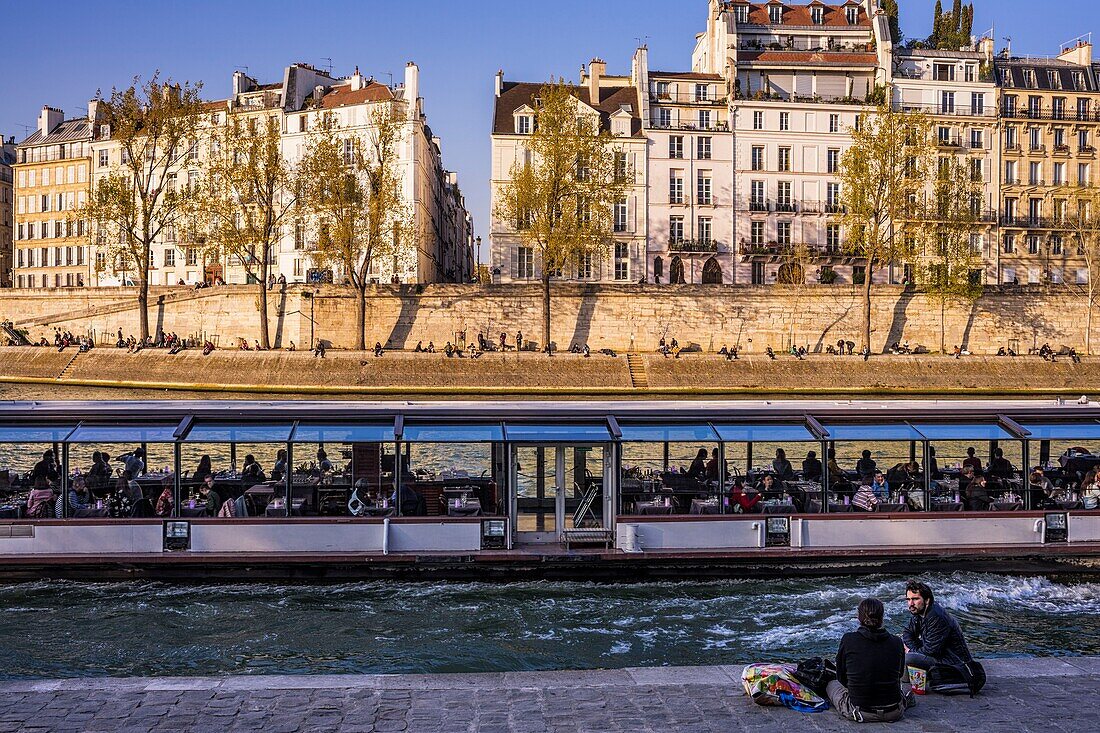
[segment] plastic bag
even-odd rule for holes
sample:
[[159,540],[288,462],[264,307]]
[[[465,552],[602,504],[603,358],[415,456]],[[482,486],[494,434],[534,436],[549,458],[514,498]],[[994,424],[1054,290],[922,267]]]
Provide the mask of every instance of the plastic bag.
[[813,713],[825,711],[830,707],[827,702],[798,680],[795,674],[796,665],[786,664],[753,664],[744,668],[742,675],[742,683],[747,694],[759,705],[772,706],[782,706],[801,712]]

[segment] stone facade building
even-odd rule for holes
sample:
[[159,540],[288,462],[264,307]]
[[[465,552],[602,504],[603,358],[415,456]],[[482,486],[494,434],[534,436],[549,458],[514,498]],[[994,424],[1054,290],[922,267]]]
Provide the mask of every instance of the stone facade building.
[[14,138],[4,138],[0,135],[0,287],[12,287],[14,244],[14,185],[13,168],[16,158]]
[[77,287],[89,284],[90,260],[84,222],[73,219],[73,212],[85,204],[90,185],[91,149],[91,125],[87,118],[64,119],[63,111],[46,106],[41,110],[36,131],[16,146],[16,160],[13,167],[15,184],[15,241],[13,282],[15,287]]

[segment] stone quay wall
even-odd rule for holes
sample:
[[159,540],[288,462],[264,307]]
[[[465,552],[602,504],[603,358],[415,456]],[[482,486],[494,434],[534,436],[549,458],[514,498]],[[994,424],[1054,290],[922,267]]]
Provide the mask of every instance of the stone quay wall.
[[[710,353],[737,344],[744,353],[786,350],[792,342],[818,353],[841,339],[858,343],[862,310],[861,289],[847,286],[628,286],[560,284],[553,288],[552,339],[559,350],[587,342],[593,350],[652,352],[662,336]],[[939,352],[942,336],[948,350],[958,343],[974,353],[993,353],[1002,345],[1023,353],[1046,342],[1083,349],[1085,342],[1086,298],[1075,286],[991,288],[974,303],[948,303],[904,287],[877,286],[873,295],[873,349],[879,352],[898,340]],[[378,342],[391,349],[413,349],[418,341],[441,348],[447,341],[474,340],[480,329],[496,341],[504,331],[513,345],[517,330],[537,343],[542,333],[542,293],[540,285],[375,286],[368,294],[366,310],[368,348]],[[95,335],[98,343],[111,342],[120,327],[125,335],[138,333],[136,298],[133,288],[0,290],[0,317],[28,330],[31,336],[52,338],[54,328]],[[149,311],[152,328],[212,340],[222,348],[235,346],[239,339],[256,340],[258,331],[258,296],[254,286],[226,286],[195,291],[172,288],[152,288]],[[355,346],[355,293],[337,286],[311,287],[296,285],[269,292],[269,313],[274,345],[304,348],[321,339],[337,349]]]

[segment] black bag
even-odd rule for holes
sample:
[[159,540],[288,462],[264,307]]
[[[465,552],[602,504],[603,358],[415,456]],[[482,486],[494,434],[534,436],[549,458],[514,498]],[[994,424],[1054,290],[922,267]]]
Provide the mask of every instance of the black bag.
[[928,672],[928,688],[930,692],[947,695],[960,695],[967,694],[972,698],[985,686],[987,679],[985,671],[981,664],[975,660],[961,665],[935,664]]
[[820,697],[827,698],[826,691],[828,683],[837,679],[835,664],[831,660],[815,657],[801,661],[797,666],[794,674],[798,681],[805,685]]

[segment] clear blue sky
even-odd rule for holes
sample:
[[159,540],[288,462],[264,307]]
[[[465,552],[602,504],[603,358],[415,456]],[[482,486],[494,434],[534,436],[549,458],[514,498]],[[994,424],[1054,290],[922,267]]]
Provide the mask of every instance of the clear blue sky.
[[[336,74],[349,75],[355,66],[387,83],[391,72],[399,81],[406,60],[419,63],[428,122],[443,141],[445,166],[457,171],[487,253],[489,138],[494,72],[502,67],[510,80],[540,81],[559,74],[575,80],[581,64],[597,54],[608,61],[610,73],[627,73],[632,52],[639,42],[649,43],[652,69],[688,70],[695,34],[704,29],[706,0],[559,0],[531,5],[500,0],[388,2],[372,0],[192,0],[185,2],[119,0],[1,3],[4,31],[0,45],[0,133],[22,139],[44,103],[63,108],[67,115],[80,112],[99,87],[106,90],[157,69],[176,79],[203,80],[208,99],[227,96],[233,70],[244,65],[261,83],[280,80],[283,67],[297,61],[332,67]],[[1010,35],[1015,53],[1053,54],[1061,43],[1090,30],[1100,31],[1100,4],[1092,0],[975,0],[977,33],[996,23],[998,49]],[[928,35],[934,0],[901,0],[902,28],[908,38]]]

